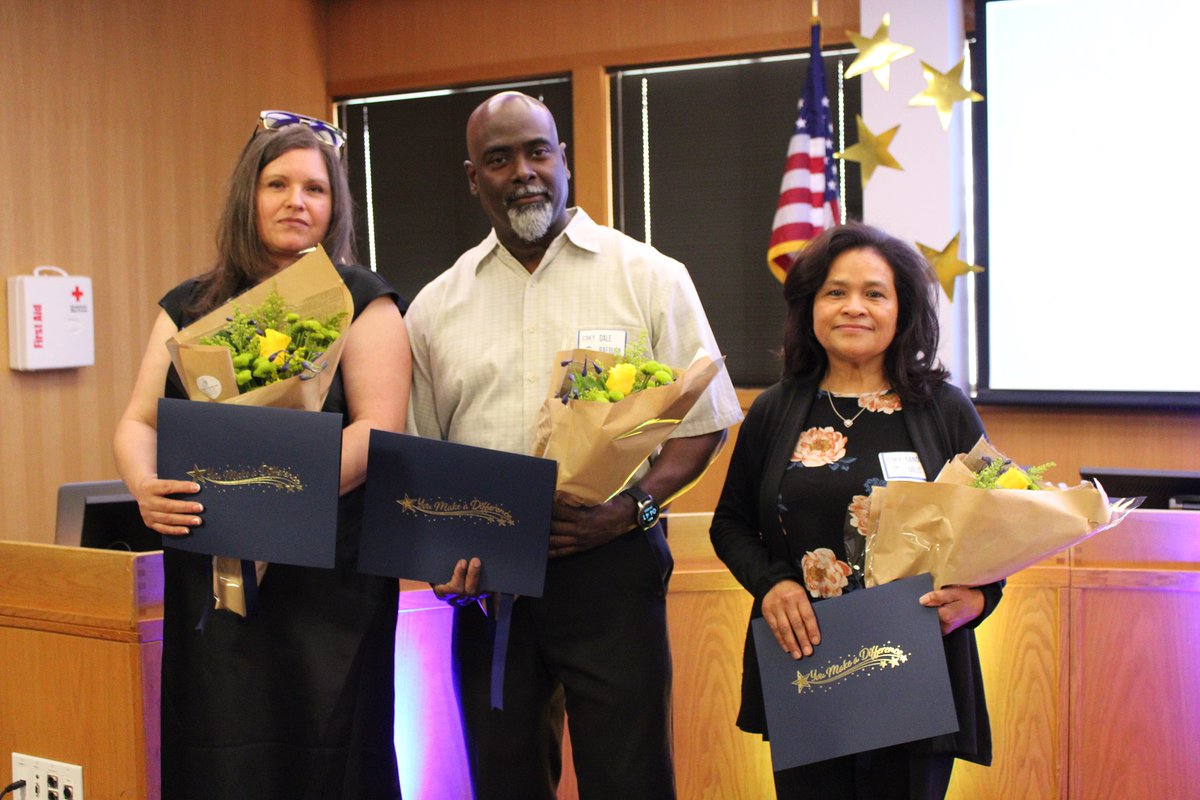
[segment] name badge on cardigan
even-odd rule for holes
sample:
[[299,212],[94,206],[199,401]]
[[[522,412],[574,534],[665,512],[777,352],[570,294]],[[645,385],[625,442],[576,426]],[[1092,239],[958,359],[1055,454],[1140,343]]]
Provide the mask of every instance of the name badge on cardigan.
[[885,452],[878,454],[884,480],[889,482],[894,481],[914,481],[923,482],[927,480],[926,474],[916,452]]

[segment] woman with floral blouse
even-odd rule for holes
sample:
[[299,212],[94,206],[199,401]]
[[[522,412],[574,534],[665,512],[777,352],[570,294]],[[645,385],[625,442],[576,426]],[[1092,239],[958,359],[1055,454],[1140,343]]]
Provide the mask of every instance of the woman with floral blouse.
[[[813,655],[821,637],[811,603],[863,587],[864,532],[872,487],[897,479],[928,480],[956,453],[968,451],[984,431],[972,403],[946,380],[948,373],[936,360],[938,337],[936,284],[924,259],[909,245],[865,224],[850,224],[826,231],[803,250],[783,284],[788,313],[784,336],[784,378],[757,397],[741,428],[710,534],[717,553],[754,599],[751,616],[765,618],[780,647],[798,660]],[[959,723],[956,733],[775,772],[779,798],[862,799],[944,797],[955,757],[988,765],[991,759],[990,731],[973,629],[999,602],[1002,584],[979,587],[945,587],[922,596],[921,603],[938,610]],[[768,736],[753,639],[746,635],[739,728]]]

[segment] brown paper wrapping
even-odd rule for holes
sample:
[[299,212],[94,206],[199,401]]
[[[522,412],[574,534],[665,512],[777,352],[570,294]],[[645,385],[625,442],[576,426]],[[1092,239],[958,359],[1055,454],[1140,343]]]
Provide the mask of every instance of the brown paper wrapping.
[[[1137,503],[1128,499],[1112,504],[1100,485],[1084,483],[1066,489],[1049,486],[1041,490],[975,489],[968,485],[982,462],[978,457],[989,444],[982,440],[971,453],[955,456],[932,483],[895,481],[871,492],[864,576],[867,587],[930,571],[936,588],[951,585],[977,586],[997,581],[1119,523]],[[993,449],[994,457],[1004,457]]]
[[334,341],[319,359],[326,367],[314,377],[303,380],[300,374],[239,395],[230,353],[226,347],[198,344],[199,340],[221,331],[235,308],[244,308],[259,306],[273,290],[279,294],[288,308],[300,314],[302,318],[320,318],[346,311],[347,326],[353,311],[353,300],[333,265],[319,244],[315,249],[262,283],[233,299],[181,330],[167,342],[172,361],[191,400],[225,402],[256,406],[319,410],[329,390],[345,341],[344,335]]
[[[263,407],[289,408],[316,411],[323,406],[339,362],[353,310],[353,299],[322,247],[318,246],[272,277],[233,299],[181,330],[166,343],[172,361],[191,400],[221,402]],[[346,325],[341,334],[318,359],[325,367],[315,376],[304,380],[298,375],[239,394],[229,349],[222,346],[202,345],[198,341],[221,331],[235,308],[257,307],[273,290],[279,294],[288,308],[306,318],[322,319],[341,312],[346,312]],[[213,586],[214,608],[228,610],[241,616],[247,613],[239,559],[213,556]],[[268,564],[255,561],[256,579],[261,583]]]
[[701,352],[674,383],[633,393],[616,403],[570,400],[565,405],[558,396],[567,385],[570,364],[563,366],[562,362],[592,360],[607,368],[617,361],[617,355],[576,348],[558,353],[549,396],[540,410],[535,429],[534,455],[558,461],[557,492],[573,502],[594,505],[605,501],[622,489],[642,464],[677,427],[719,371],[722,364]]

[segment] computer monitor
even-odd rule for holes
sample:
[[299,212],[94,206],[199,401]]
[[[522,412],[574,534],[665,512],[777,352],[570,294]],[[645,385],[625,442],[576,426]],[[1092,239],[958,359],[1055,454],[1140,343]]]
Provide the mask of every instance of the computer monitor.
[[55,542],[60,545],[123,550],[138,552],[158,550],[162,548],[160,535],[144,525],[136,502],[121,480],[65,483],[58,489]]
[[1080,467],[1081,479],[1087,481],[1098,480],[1110,497],[1145,497],[1142,509],[1185,509],[1200,510],[1200,472],[1100,467]]

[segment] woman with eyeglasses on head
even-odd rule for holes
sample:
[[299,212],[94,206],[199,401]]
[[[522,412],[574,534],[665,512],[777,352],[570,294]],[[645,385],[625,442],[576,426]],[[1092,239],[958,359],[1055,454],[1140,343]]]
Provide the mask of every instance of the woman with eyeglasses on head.
[[403,430],[411,371],[411,357],[396,291],[369,269],[353,265],[352,204],[340,151],[346,137],[331,124],[287,112],[266,112],[233,171],[217,237],[219,258],[211,270],[172,289],[163,298],[129,403],[118,424],[114,444],[118,467],[148,526],[164,535],[184,535],[203,521],[202,498],[172,499],[200,491],[189,481],[159,480],[156,475],[156,410],[159,397],[188,397],[164,345],[178,330],[297,260],[306,249],[322,244],[354,299],[354,313],[339,365],[323,409],[344,415],[336,567],[328,570],[273,564],[263,577],[254,611],[246,618],[223,612],[209,614],[201,631],[196,626],[212,604],[212,557],[167,548],[164,552],[165,585],[161,716],[163,800],[195,797],[398,798],[400,794],[393,740],[393,684],[397,581],[356,573],[369,430]]
[[[827,230],[807,245],[787,274],[783,294],[788,307],[784,335],[784,377],[756,399],[742,424],[710,530],[715,552],[754,598],[751,617],[764,617],[779,647],[803,666],[811,656],[821,661],[821,633],[812,605],[864,586],[862,572],[869,499],[873,487],[894,479],[932,480],[946,460],[971,449],[984,430],[972,403],[947,380],[948,372],[937,362],[938,330],[936,290],[928,264],[911,246],[875,228],[854,223]],[[937,608],[959,725],[956,733],[777,771],[774,775],[778,798],[790,800],[923,800],[945,797],[955,757],[988,765],[992,757],[990,731],[974,630],[1001,600],[1002,582],[979,587],[946,586],[921,596],[921,605]],[[768,734],[755,640],[747,633],[738,726],[749,732]],[[816,727],[870,724],[867,720],[797,720]]]

